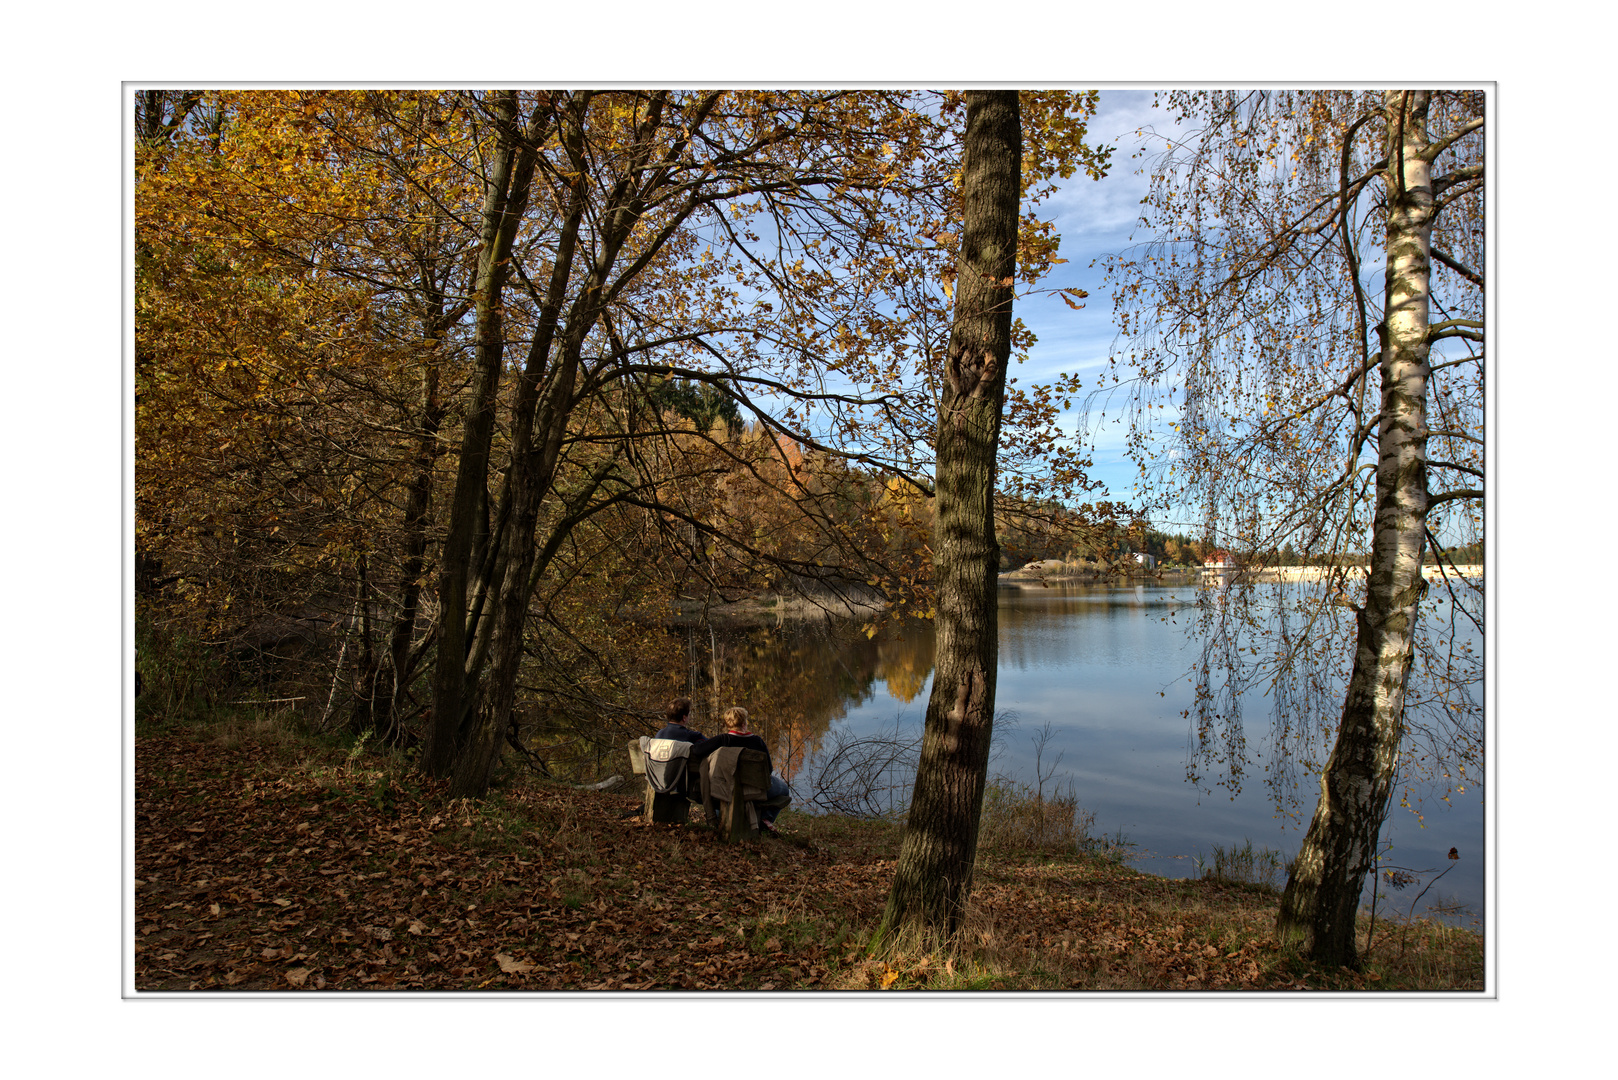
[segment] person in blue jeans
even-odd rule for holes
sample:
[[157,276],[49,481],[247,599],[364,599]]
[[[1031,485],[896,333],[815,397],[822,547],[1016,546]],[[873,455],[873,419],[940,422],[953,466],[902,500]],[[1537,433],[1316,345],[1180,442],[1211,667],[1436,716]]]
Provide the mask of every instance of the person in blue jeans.
[[[727,730],[723,733],[695,743],[689,753],[690,769],[696,769],[709,754],[723,747],[733,746],[761,751],[769,758],[769,749],[764,739],[747,729],[748,713],[743,707],[733,706],[721,714]],[[760,822],[769,833],[776,833],[775,819],[790,800],[790,790],[786,782],[774,773],[772,762],[769,786],[769,800],[777,805],[760,807]],[[779,802],[782,797],[786,797],[785,803]]]

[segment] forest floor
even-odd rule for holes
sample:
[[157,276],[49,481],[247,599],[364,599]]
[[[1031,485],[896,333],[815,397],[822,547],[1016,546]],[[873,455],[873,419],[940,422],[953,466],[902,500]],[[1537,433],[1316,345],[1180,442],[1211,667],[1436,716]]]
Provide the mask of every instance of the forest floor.
[[1379,926],[1361,971],[1320,969],[1279,946],[1271,933],[1278,897],[1273,890],[1238,883],[1163,879],[1135,872],[1122,860],[1085,854],[987,853],[980,855],[964,946],[955,958],[874,952],[867,947],[883,907],[901,837],[895,824],[785,812],[779,837],[726,846],[706,826],[645,823],[636,793],[580,791],[564,784],[519,778],[482,801],[451,800],[393,758],[309,743],[267,721],[224,728],[137,728],[135,745],[133,965],[136,992],[763,991],[1025,990],[1128,991],[1484,990],[1482,936],[1428,921]]

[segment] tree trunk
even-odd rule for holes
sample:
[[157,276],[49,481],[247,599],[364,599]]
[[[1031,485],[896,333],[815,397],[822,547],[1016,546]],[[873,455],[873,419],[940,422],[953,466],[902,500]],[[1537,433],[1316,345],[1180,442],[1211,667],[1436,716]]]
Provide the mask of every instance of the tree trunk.
[[[451,790],[455,796],[480,796],[487,788],[513,705],[527,617],[539,509],[554,479],[580,355],[572,339],[581,339],[592,321],[569,326],[561,363],[551,372],[551,352],[575,257],[586,201],[582,141],[590,94],[574,99],[571,120],[564,127],[565,146],[579,170],[561,233],[546,298],[519,384],[513,411],[511,464],[501,498],[499,523],[492,532],[493,568],[486,586],[487,608],[479,624],[472,668],[480,679],[486,658],[491,667],[479,711],[470,723],[452,775]],[[598,264],[590,274],[586,295],[596,296],[605,269]],[[535,447],[535,426],[542,390],[546,399],[540,445]],[[582,322],[577,304],[570,323]]]
[[[427,552],[434,470],[438,456],[437,437],[445,413],[439,390],[441,358],[436,347],[445,330],[437,316],[429,322],[428,333],[433,349],[423,368],[420,427],[404,519],[404,557],[402,562],[400,611],[396,617],[389,644],[391,680],[377,723],[386,744],[401,745],[405,736],[399,722],[411,676],[411,644],[414,639]],[[441,315],[442,299],[435,296],[436,315]]]
[[458,730],[470,704],[466,684],[468,585],[479,502],[485,488],[504,351],[502,297],[512,245],[525,204],[534,164],[532,151],[519,152],[515,92],[506,91],[498,99],[499,134],[485,200],[482,245],[475,289],[477,329],[475,357],[476,387],[464,423],[460,459],[440,565],[439,586],[441,622],[435,668],[431,731],[422,767],[429,775],[447,776],[454,763]]
[[918,942],[924,947],[951,947],[960,928],[971,884],[993,722],[998,644],[996,585],[998,554],[992,509],[999,432],[1009,356],[1021,172],[1020,102],[1016,91],[969,91],[963,155],[963,236],[955,314],[946,362],[937,433],[937,497],[934,540],[937,595],[937,659],[911,806],[883,924],[885,935]]
[[535,541],[541,506],[551,493],[572,409],[585,341],[606,307],[608,279],[644,207],[641,192],[666,94],[654,95],[641,122],[641,136],[601,216],[603,223],[595,251],[588,253],[588,270],[558,336],[558,325],[586,209],[584,132],[591,96],[584,92],[572,100],[572,115],[564,127],[564,144],[580,175],[559,242],[548,294],[520,382],[513,412],[512,461],[493,538],[496,545],[495,569],[488,587],[489,607],[478,630],[472,667],[481,676],[485,660],[488,668],[479,711],[468,726],[452,774],[451,793],[456,796],[479,796],[486,790],[514,703],[537,555]]
[[1429,500],[1426,467],[1430,246],[1434,209],[1430,162],[1426,161],[1428,91],[1388,91],[1385,95],[1388,129],[1385,334],[1381,356],[1382,409],[1378,435],[1377,493],[1367,600],[1358,616],[1357,646],[1336,743],[1321,779],[1321,796],[1282,899],[1277,928],[1283,940],[1297,941],[1316,962],[1356,967],[1355,920],[1366,873],[1374,871],[1377,840],[1389,805],[1404,728],[1404,699],[1412,661],[1417,605],[1426,587],[1421,572]]

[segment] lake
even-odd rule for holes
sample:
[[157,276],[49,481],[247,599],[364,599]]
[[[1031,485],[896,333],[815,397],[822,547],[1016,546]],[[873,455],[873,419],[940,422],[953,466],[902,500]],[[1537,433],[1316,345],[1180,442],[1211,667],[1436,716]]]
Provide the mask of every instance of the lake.
[[[1195,876],[1216,845],[1229,850],[1246,842],[1294,856],[1313,810],[1319,778],[1304,772],[1296,777],[1302,800],[1296,819],[1278,811],[1263,775],[1270,708],[1258,693],[1248,703],[1247,746],[1258,760],[1234,796],[1211,768],[1198,784],[1187,781],[1187,766],[1195,733],[1183,713],[1194,701],[1188,673],[1201,647],[1185,634],[1195,604],[1196,586],[1053,584],[1048,588],[1001,587],[996,739],[991,774],[1033,784],[1037,763],[1050,785],[1071,783],[1082,808],[1095,817],[1092,834],[1126,839],[1136,867],[1169,878]],[[870,638],[856,625],[831,622],[784,625],[704,640],[703,682],[718,676],[718,700],[747,704],[795,792],[795,809],[815,810],[818,771],[841,744],[866,736],[919,737],[932,677],[932,624],[917,621]],[[1449,872],[1418,903],[1419,915],[1440,899],[1465,910],[1450,921],[1479,927],[1484,913],[1484,817],[1481,784],[1447,804],[1425,792],[1420,823],[1412,811],[1393,806],[1383,832],[1386,866]],[[1420,884],[1382,893],[1378,910],[1405,913],[1434,874],[1422,874]],[[1036,760],[1036,741],[1047,724],[1048,737]],[[1452,865],[1446,855],[1453,846],[1462,858]]]

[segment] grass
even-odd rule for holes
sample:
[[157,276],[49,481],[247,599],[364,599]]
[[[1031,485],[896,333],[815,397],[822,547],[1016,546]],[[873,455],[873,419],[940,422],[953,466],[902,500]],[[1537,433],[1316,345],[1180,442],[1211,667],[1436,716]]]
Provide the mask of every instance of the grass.
[[1291,871],[1291,866],[1278,851],[1265,847],[1255,849],[1250,839],[1244,839],[1242,845],[1228,848],[1213,844],[1211,856],[1206,862],[1199,856],[1196,863],[1203,879],[1276,893],[1282,889]]
[[[987,795],[973,892],[959,948],[950,956],[892,947],[870,952],[903,836],[899,824],[785,811],[779,839],[720,845],[705,826],[650,825],[632,815],[637,796],[575,791],[570,786],[522,776],[484,800],[448,800],[412,771],[410,759],[357,741],[310,736],[291,716],[214,710],[193,712],[137,734],[137,916],[148,932],[137,940],[137,987],[290,989],[262,952],[287,947],[315,957],[314,941],[344,942],[318,960],[304,960],[309,987],[546,988],[924,991],[1482,990],[1484,961],[1481,935],[1429,920],[1379,923],[1360,972],[1319,969],[1278,944],[1273,935],[1280,856],[1250,843],[1213,850],[1199,879],[1160,879],[1131,868],[1125,839],[1097,837],[1069,788],[1051,793],[997,780]],[[362,913],[392,908],[392,942],[356,935],[355,918],[315,902],[340,887]],[[190,827],[200,799],[219,809],[206,832]],[[508,974],[489,959],[496,949],[535,968]],[[264,904],[307,897],[285,922]]]
[[1088,854],[1122,864],[1133,845],[1119,832],[1113,837],[1091,834],[1095,824],[1095,814],[1082,808],[1072,783],[1057,787],[1047,796],[1042,783],[1038,787],[997,776],[987,782],[980,825],[979,855],[1059,855]]

